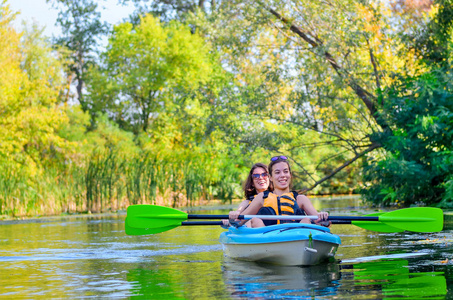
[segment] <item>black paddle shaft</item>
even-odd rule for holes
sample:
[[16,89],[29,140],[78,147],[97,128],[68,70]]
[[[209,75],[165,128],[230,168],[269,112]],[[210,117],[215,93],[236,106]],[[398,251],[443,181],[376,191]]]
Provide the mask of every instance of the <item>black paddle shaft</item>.
[[375,216],[330,216],[329,215],[328,220],[334,220],[351,221],[379,221],[379,217]]
[[[227,219],[230,217],[227,215],[204,215],[188,214],[187,217],[187,219]],[[239,216],[238,220],[239,219],[243,219],[244,218],[243,216]]]
[[[188,221],[186,222],[181,222],[181,225],[184,226],[193,226],[212,225],[223,225],[223,222],[221,221]],[[351,221],[345,220],[334,220],[333,219],[332,224],[351,224]]]
[[181,225],[185,226],[189,226],[206,225],[223,225],[223,222],[221,221],[190,221],[188,222],[181,222]]
[[[330,216],[329,215],[328,220],[333,221],[331,220],[352,221],[379,221],[379,217],[375,216]],[[206,219],[204,220],[211,219],[227,219],[230,217],[227,215],[198,215],[190,214],[186,216],[189,219]],[[244,219],[244,215],[240,215],[237,219]]]

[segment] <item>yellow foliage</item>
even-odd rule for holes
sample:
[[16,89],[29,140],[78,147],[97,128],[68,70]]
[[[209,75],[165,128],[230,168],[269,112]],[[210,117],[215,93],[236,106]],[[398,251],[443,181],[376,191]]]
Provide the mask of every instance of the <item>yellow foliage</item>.
[[47,152],[52,151],[60,152],[65,148],[66,142],[55,133],[58,127],[67,122],[67,118],[56,104],[58,93],[60,87],[58,79],[60,75],[59,62],[51,55],[50,48],[42,44],[38,36],[33,36],[34,32],[24,34],[16,32],[12,25],[15,16],[4,2],[0,9],[0,111],[1,115],[0,122],[0,163],[19,168],[24,165],[29,175],[33,175],[41,169]]

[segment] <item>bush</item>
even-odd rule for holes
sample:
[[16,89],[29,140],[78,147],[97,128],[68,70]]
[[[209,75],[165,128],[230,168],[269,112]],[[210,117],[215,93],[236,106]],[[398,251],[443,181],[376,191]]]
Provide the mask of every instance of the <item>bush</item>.
[[449,71],[441,71],[429,73],[417,78],[405,79],[401,85],[394,86],[386,91],[386,98],[383,111],[380,117],[386,119],[391,128],[375,138],[382,143],[384,151],[381,156],[370,160],[364,170],[364,179],[370,183],[363,191],[366,199],[376,204],[402,203],[402,205],[423,204],[430,205],[435,204],[446,206],[452,197],[451,186],[451,176],[453,169],[453,91],[452,87],[453,79]]

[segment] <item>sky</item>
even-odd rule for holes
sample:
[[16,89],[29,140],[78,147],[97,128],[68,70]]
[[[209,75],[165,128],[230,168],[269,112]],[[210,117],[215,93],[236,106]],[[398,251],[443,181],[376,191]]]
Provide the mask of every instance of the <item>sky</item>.
[[[22,22],[24,20],[31,24],[34,22],[38,23],[40,27],[45,27],[44,33],[46,36],[59,35],[61,31],[55,24],[59,12],[49,4],[46,3],[46,0],[7,0],[7,3],[10,5],[10,9],[14,12],[20,11],[20,15],[16,17],[15,25],[18,30],[23,29]],[[99,7],[104,6],[106,10],[101,10],[103,20],[111,24],[116,24],[120,22],[125,18],[133,11],[133,7],[124,7],[117,4],[119,0],[99,0]]]

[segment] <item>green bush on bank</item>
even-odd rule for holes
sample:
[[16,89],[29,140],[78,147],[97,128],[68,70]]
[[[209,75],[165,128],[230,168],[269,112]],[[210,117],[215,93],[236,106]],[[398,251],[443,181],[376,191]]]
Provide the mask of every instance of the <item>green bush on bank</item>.
[[365,169],[365,181],[370,182],[364,190],[366,199],[376,204],[385,205],[396,203],[404,205],[427,205],[435,203],[442,207],[452,207],[453,191],[452,185],[453,161],[453,78],[450,70],[437,70],[416,78],[410,78],[402,79],[402,84],[393,87],[387,91],[386,105],[381,117],[386,119],[392,127],[393,135],[374,137],[383,144],[384,151],[367,161],[367,165]]

